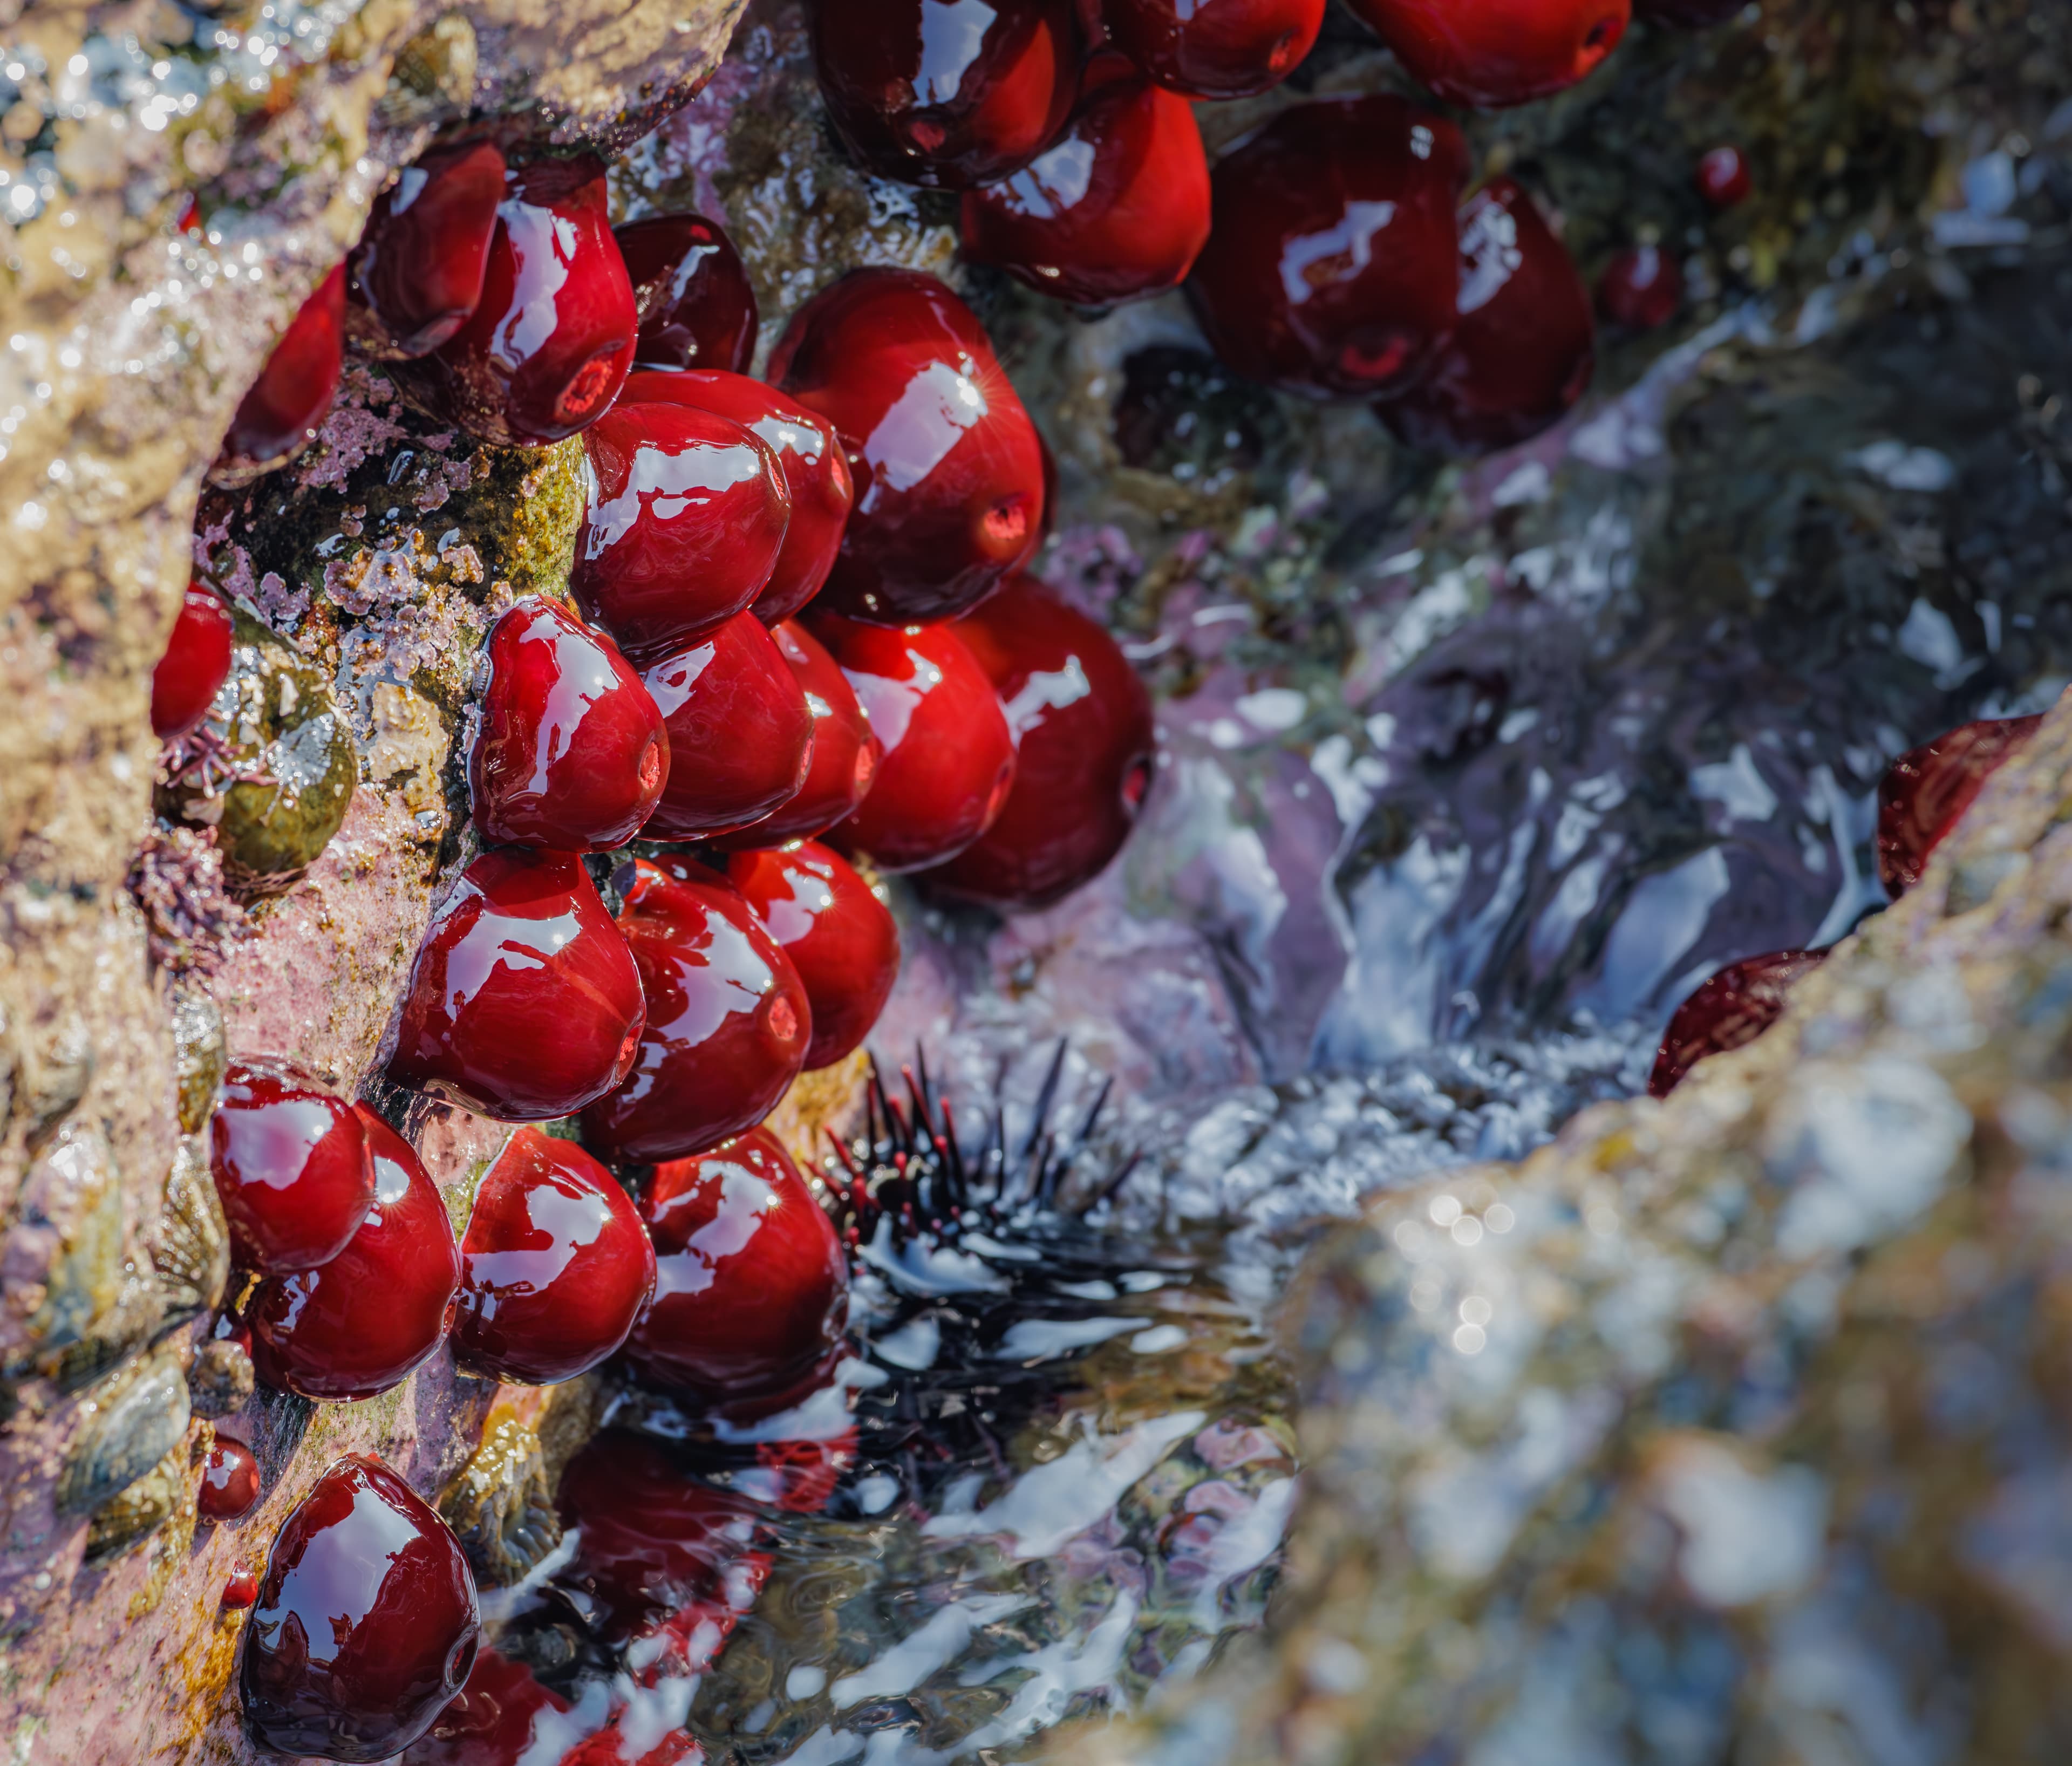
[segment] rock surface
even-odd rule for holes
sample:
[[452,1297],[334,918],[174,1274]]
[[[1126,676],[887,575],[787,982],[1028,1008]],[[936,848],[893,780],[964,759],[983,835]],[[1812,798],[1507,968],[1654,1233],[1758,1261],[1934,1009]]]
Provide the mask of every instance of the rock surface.
[[[245,1526],[194,1534],[192,1474],[212,1424],[188,1415],[189,1320],[221,1296],[220,1223],[182,1186],[183,1105],[212,1092],[223,1045],[296,1058],[349,1093],[368,1075],[428,912],[451,818],[449,766],[472,652],[498,600],[532,586],[573,532],[567,500],[536,499],[560,524],[521,560],[528,535],[505,515],[532,463],[459,458],[417,485],[417,520],[454,497],[465,511],[444,561],[373,542],[335,561],[347,577],[237,570],[227,522],[191,546],[204,475],[232,412],[298,304],[356,238],[373,194],[435,128],[475,117],[511,140],[619,150],[684,101],[717,64],[738,10],[730,0],[612,5],[509,0],[451,12],[422,0],[194,10],[144,4],[4,8],[0,158],[0,491],[9,563],[0,573],[0,1063],[9,1103],[0,1148],[0,1336],[10,1419],[0,1445],[0,1723],[24,1750],[84,1763],[245,1758],[228,1687],[237,1628],[216,1607],[233,1560],[261,1561],[271,1527],[335,1453],[376,1446],[421,1487],[437,1491],[471,1453],[495,1389],[432,1372],[377,1403],[323,1413],[263,1398],[237,1415],[238,1370],[195,1370],[222,1426],[253,1441],[268,1476],[267,1504]],[[256,889],[232,826],[152,829],[156,744],[145,717],[150,679],[191,569],[220,565],[302,689],[333,695],[348,775],[317,793],[339,838],[274,828],[266,852],[307,845]],[[394,439],[370,388],[343,400],[297,487],[315,500]],[[455,1123],[427,1157],[458,1206],[500,1137],[487,1125]],[[208,982],[224,1023],[184,1025],[179,999]],[[166,1330],[149,1362],[119,1364]],[[430,641],[442,669],[413,680]],[[463,495],[473,470],[494,502]]]
[[2062,1397],[2072,1021],[2072,699],[1996,778],[1917,887],[1799,986],[1785,1019],[1753,1046],[1703,1064],[1670,1100],[1599,1106],[1519,1167],[1475,1167],[1380,1201],[1315,1260],[1288,1329],[1304,1382],[1304,1488],[1268,1657],[1238,1662],[1155,1735],[1074,1738],[1063,1757],[1123,1762],[1628,1760],[2049,1760],[2072,1740],[2062,1664],[2066,1604],[2059,1538],[2072,1449]]
[[[1117,1078],[1116,1135],[1149,1149],[1118,1215],[1264,1229],[1343,1209],[1433,1163],[1531,1144],[1558,1115],[1614,1086],[1683,981],[1758,943],[1846,931],[1870,897],[1862,808],[1883,758],[1945,724],[2008,708],[2072,661],[2063,296],[2048,216],[2066,189],[2064,18],[2016,0],[1946,8],[1756,7],[1703,39],[1640,31],[1602,76],[1548,105],[1474,126],[1483,168],[1529,173],[1588,270],[1640,225],[1680,242],[1694,298],[1669,334],[1607,346],[1600,392],[1568,425],[1512,455],[1437,471],[1358,411],[1315,411],[1229,385],[1176,297],[1088,320],[959,268],[940,201],[862,178],[831,149],[796,6],[757,0],[716,78],[734,6],[510,0],[443,14],[418,0],[196,14],[168,6],[0,4],[0,1727],[34,1756],[131,1763],[244,1758],[216,1596],[335,1454],[376,1446],[508,1577],[551,1542],[543,1493],[594,1422],[590,1382],[544,1398],[458,1378],[444,1359],[364,1407],[250,1396],[249,1365],[187,1322],[220,1297],[217,1219],[194,1187],[195,1138],[228,1043],[365,1087],[441,879],[467,855],[458,762],[475,652],[516,595],[558,593],[573,525],[574,452],[479,450],[402,409],[377,374],[355,371],[319,445],[292,470],[236,494],[201,477],[270,342],[356,232],[368,200],[430,132],[471,113],[517,138],[632,150],[614,170],[623,212],[683,204],[719,214],[750,265],[767,349],[797,302],[850,264],[901,262],[957,277],[993,326],[1064,470],[1068,515],[1043,569],[1119,626],[1156,679],[1170,762],[1131,856],[1080,898],[1004,924],[902,897],[912,955],[881,1042],[983,1098],[1000,1059],[1069,1033],[1067,1095]],[[2033,1734],[2059,1740],[2049,1637],[2052,1137],[2071,1104],[2049,1062],[2063,861],[2037,821],[2063,715],[1972,820],[2019,838],[1934,881],[1838,959],[1792,1029],[1695,1083],[1670,1111],[1591,1117],[1520,1177],[1491,1167],[1385,1212],[1325,1263],[1301,1337],[1314,1464],[1279,1668],[1255,1668],[1250,1704],[1187,1695],[1220,1741],[1252,1758],[1414,1754],[1421,1738],[1495,1766],[1548,1734],[1590,1757],[1810,1759],[1893,1711],[1910,1735],[1961,1736],[1967,1715],[1878,1704],[1880,1688],[1982,1687],[1990,1669],[2035,1685]],[[285,828],[257,865],[205,817],[154,828],[149,675],[190,568],[206,568],[248,606],[272,658],[347,732],[359,782],[317,853]],[[1789,1197],[1899,1122],[1926,1222],[1873,1221],[1882,1250],[1786,1246]],[[1348,18],[1297,83],[1204,116],[1213,146],[1304,92],[1377,89],[1400,76]],[[195,1533],[191,1463],[216,1427],[259,1453],[269,1494],[239,1527]],[[413,1106],[412,1135],[458,1217],[504,1131],[461,1111]],[[1724,138],[1748,146],[1756,195],[1709,218],[1688,179],[1693,154]],[[853,1075],[804,1088],[786,1131],[804,1153]],[[1706,1532],[1715,1510],[1752,1518],[1762,1550]],[[1973,1736],[1972,1758],[2022,1759],[2029,1735]],[[1925,1515],[1921,1554],[1899,1564],[1896,1512]],[[1139,1749],[1195,1765],[1203,1727]],[[1295,1076],[1416,1056],[1408,1069],[1337,1080]],[[1414,1265],[1391,1233],[1412,1215],[1433,1255]]]

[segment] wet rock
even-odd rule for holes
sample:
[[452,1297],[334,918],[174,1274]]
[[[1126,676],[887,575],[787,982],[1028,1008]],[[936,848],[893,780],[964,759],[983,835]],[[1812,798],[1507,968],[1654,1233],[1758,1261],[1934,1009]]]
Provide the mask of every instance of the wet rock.
[[[10,569],[0,571],[0,1091],[13,1095],[0,1142],[0,1358],[10,1416],[0,1512],[0,1616],[11,1673],[0,1723],[57,1758],[135,1761],[242,1752],[216,1697],[227,1671],[212,1587],[188,1573],[181,1503],[152,1534],[145,1590],[137,1592],[134,1551],[99,1577],[68,1578],[52,1552],[73,1533],[51,1516],[51,1483],[73,1413],[51,1384],[98,1372],[105,1353],[132,1353],[153,1303],[185,1309],[217,1286],[200,1218],[180,1204],[160,1231],[161,1189],[183,1136],[204,1129],[213,1037],[166,988],[169,975],[208,980],[230,951],[258,943],[278,987],[255,1007],[249,971],[220,993],[236,1040],[257,1029],[273,1049],[310,1052],[347,1085],[369,1062],[421,926],[450,817],[458,694],[426,728],[422,705],[445,667],[464,682],[475,646],[417,627],[416,585],[372,619],[340,607],[277,671],[308,673],[336,704],[329,735],[273,701],[252,762],[305,796],[377,800],[348,865],[334,841],[316,862],[329,891],[278,929],[263,923],[295,901],[269,896],[252,916],[224,892],[223,871],[248,896],[276,888],[319,841],[233,788],[216,823],[149,829],[158,748],[145,716],[150,676],[193,569],[196,495],[228,418],[294,310],[353,241],[377,190],[441,126],[468,118],[528,146],[620,147],[682,100],[715,64],[736,15],[733,0],[559,0],[553,7],[456,8],[441,0],[253,10],[41,8],[0,80],[10,348],[0,351],[0,407],[15,411],[0,465],[0,502],[11,512]],[[91,1069],[32,1152],[25,1091],[48,1026],[79,1025]],[[358,1443],[408,1452],[421,1427],[449,1471],[479,1411],[440,1397],[401,1431],[393,1410],[344,1422]],[[515,456],[483,474],[475,526],[537,533],[519,488],[541,462]],[[199,1352],[206,1402],[230,1410],[249,1392],[249,1370],[223,1345]],[[292,629],[262,569],[232,588],[276,634]],[[397,453],[371,425],[354,462],[384,487]],[[435,552],[450,523],[430,488],[410,512]],[[377,790],[351,792],[343,761],[379,743]],[[284,1418],[271,1474],[292,1485],[302,1416]],[[565,572],[549,542],[501,577]],[[491,551],[472,532],[457,543],[455,574]],[[125,1600],[141,1613],[166,1596],[152,1628],[125,1628]],[[335,640],[356,621],[373,639],[346,658]]]
[[186,1135],[200,1134],[207,1126],[228,1060],[221,1016],[214,1001],[204,989],[191,984],[180,984],[172,989],[171,1022],[174,1046],[174,1066],[180,1127]]
[[56,1500],[60,1511],[75,1513],[94,1510],[142,1478],[184,1441],[191,1415],[189,1395],[179,1360],[168,1351],[116,1374],[88,1394],[80,1405],[81,1421],[56,1484]]
[[[2072,1435],[2063,1407],[2072,1086],[2062,1054],[2072,1027],[2072,836],[2062,819],[2072,778],[2072,700],[2064,701],[1897,905],[1842,943],[1773,1030],[1745,1049],[1702,1062],[1672,1099],[1598,1106],[1518,1167],[1479,1166],[1378,1201],[1315,1259],[1291,1311],[1288,1338],[1304,1383],[1304,1486],[1270,1651],[1232,1654],[1217,1678],[1133,1731],[1065,1739],[1059,1756],[1149,1766],[1302,1760],[1330,1766],[1383,1759],[1807,1759],[1892,1758],[1887,1736],[1934,1735],[1949,1758],[2048,1759],[2072,1743],[2072,1694],[2044,1667],[2062,1651],[2058,1493],[2072,1481]],[[1979,911],[1963,880],[1991,856],[2020,857],[2023,881]]]
[[166,1324],[178,1324],[213,1309],[222,1302],[229,1272],[230,1256],[227,1226],[211,1170],[208,1144],[201,1134],[183,1136],[166,1178],[158,1238],[151,1251],[151,1262]]
[[236,614],[232,673],[201,727],[171,750],[157,799],[158,811],[171,819],[213,827],[230,889],[247,899],[279,894],[294,885],[326,847],[343,820],[360,774],[350,729],[340,715],[325,678],[268,629],[241,611]]
[[249,1353],[242,1345],[228,1340],[210,1340],[197,1346],[187,1376],[192,1411],[195,1415],[212,1419],[236,1414],[253,1398],[257,1377]]
[[[151,1545],[145,1580],[129,1602],[125,1616],[134,1621],[158,1608],[179,1573],[187,1563],[199,1519],[197,1506],[197,1470],[213,1440],[213,1431],[206,1422],[191,1424],[187,1439],[132,1489],[153,1489],[154,1497],[162,1490],[166,1504],[161,1511],[155,1508],[148,1525],[132,1538],[150,1535]],[[109,1505],[111,1509],[130,1501],[131,1493],[126,1492]]]
[[124,1283],[125,1267],[121,1187],[109,1138],[97,1122],[76,1120],[64,1123],[30,1166],[0,1247],[0,1275],[7,1310],[19,1321],[23,1346],[12,1357],[18,1363],[85,1341],[98,1320],[116,1306]]

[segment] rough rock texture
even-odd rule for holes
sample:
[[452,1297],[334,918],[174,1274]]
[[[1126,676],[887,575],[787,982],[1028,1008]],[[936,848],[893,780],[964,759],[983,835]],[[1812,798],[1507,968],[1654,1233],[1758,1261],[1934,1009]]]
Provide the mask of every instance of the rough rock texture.
[[1600,1759],[1642,1761],[2045,1761],[2072,1744],[2062,1665],[2067,1593],[2059,1541],[2072,1452],[2065,1406],[2066,1173],[2072,1143],[2072,700],[1999,775],[1916,888],[1799,985],[1786,1018],[1755,1045],[1704,1064],[1671,1099],[1598,1107],[1519,1168],[1480,1167],[1379,1203],[1315,1262],[1289,1329],[1305,1384],[1305,1486],[1268,1661],[1252,1661],[1153,1737],[1079,1739],[1072,1758],[1150,1762]]
[[[795,5],[759,0],[704,96],[638,143],[614,174],[627,212],[689,203],[741,239],[773,340],[790,308],[849,264],[911,262],[960,276],[1045,425],[1064,470],[1069,515],[1042,568],[1126,631],[1156,679],[1170,762],[1129,858],[1051,914],[945,917],[902,895],[912,959],[881,1043],[927,1037],[966,1090],[984,1094],[1000,1058],[1069,1032],[1068,1092],[1119,1078],[1116,1119],[1149,1159],[1133,1197],[1139,1220],[1340,1207],[1428,1156],[1486,1155],[1507,1079],[1479,1054],[1416,1085],[1283,1083],[1312,1062],[1358,1066],[1497,1024],[1539,1041],[1577,1030],[1576,1082],[1523,1098],[1503,1146],[1528,1142],[1628,1052],[1590,1023],[1658,1013],[1737,941],[1844,931],[1864,906],[1864,796],[1884,756],[1989,703],[2009,708],[2070,657],[2062,329],[2072,14],[2021,2],[1811,6],[1774,0],[1702,39],[1642,31],[1577,92],[1474,128],[1490,171],[1511,166],[1556,203],[1592,269],[1651,228],[1684,257],[1694,300],[1666,336],[1607,341],[1600,393],[1542,442],[1466,470],[1395,448],[1367,412],[1318,411],[1220,381],[1176,297],[1094,319],[961,273],[942,201],[861,177],[831,148]],[[262,1543],[332,1453],[378,1445],[414,1485],[444,1499],[486,1574],[508,1575],[551,1536],[541,1495],[595,1413],[590,1382],[544,1398],[457,1378],[442,1358],[397,1393],[344,1408],[251,1396],[248,1367],[215,1344],[187,1370],[187,1321],[220,1298],[221,1222],[195,1188],[212,1075],[231,1049],[292,1055],[347,1090],[378,1066],[380,1044],[440,881],[467,857],[458,762],[473,655],[500,608],[520,593],[558,592],[571,524],[574,450],[516,455],[466,445],[401,409],[377,373],[355,372],[319,447],[249,491],[210,495],[200,477],[243,388],[392,167],[471,111],[517,138],[625,148],[712,70],[736,9],[515,0],[442,14],[411,0],[236,10],[0,3],[0,1728],[18,1752],[91,1762],[240,1758],[227,1698],[236,1623],[216,1613],[227,1573]],[[1418,1273],[1347,1254],[1408,1307],[1367,1361],[1313,1378],[1326,1407],[1293,1649],[1331,1633],[1256,1710],[1289,1702],[1326,1755],[1353,1734],[1486,1735],[1507,1698],[1535,1737],[1556,1721],[1515,1688],[1560,1687],[1566,1665],[1634,1656],[1617,1589],[1546,1629],[1536,1564],[1583,1562],[1559,1516],[1472,1575],[1411,1573],[1374,1542],[1427,1524],[1369,1456],[1481,1490],[1556,1462],[1624,1472],[1603,1443],[1638,1442],[1668,1469],[1618,1485],[1695,1615],[1675,1530],[1695,1477],[1706,1501],[1811,1461],[1799,1438],[1762,1433],[1783,1361],[1688,1399],[1614,1353],[1700,1278],[1653,1215],[1663,1287],[1597,1305],[1572,1389],[1476,1407],[1523,1316],[1494,1308],[1477,1357],[1449,1345],[1470,1326],[1450,1295],[1419,1312]],[[320,852],[295,828],[255,867],[206,818],[154,828],[144,686],[191,565],[214,571],[267,629],[268,667],[313,678],[348,731],[360,784]],[[183,1472],[216,1427],[252,1440],[270,1483],[243,1526],[196,1534]],[[1204,113],[1215,145],[1305,92],[1377,89],[1400,75],[1337,12],[1314,64],[1286,92]],[[503,1131],[446,1108],[375,1095],[405,1122],[458,1218]],[[1368,1597],[1325,1571],[1424,1603],[1404,1633],[1434,1653],[1371,1677],[1369,1633],[1325,1617]],[[1685,1669],[1700,1717],[1766,1678],[1692,1616]],[[1352,1383],[1408,1345],[1423,1385],[1379,1387],[1461,1427],[1404,1442]],[[1733,138],[1749,149],[1758,189],[1724,218],[1692,194],[1695,153]],[[1840,1090],[1911,1061],[1971,1111],[1975,1070],[1864,1044]],[[1661,1119],[1695,1173],[1745,1119],[1700,1102]],[[1684,1707],[1633,1718],[1642,1757],[1710,1759]],[[1516,1202],[1507,1242],[1560,1257],[1597,1241]],[[803,1089],[785,1131],[806,1152],[851,1075]],[[1328,1285],[1318,1339],[1367,1342],[1366,1300]],[[1769,1534],[1804,1522],[1812,1488],[1794,1471],[1757,1513]],[[1371,1106],[1394,1114],[1383,1157],[1342,1156]],[[1770,1268],[1758,1205],[1720,1228]],[[1976,980],[1982,1048],[2017,1051]],[[2000,899],[2054,901],[2045,862]]]
[[[223,1530],[188,1554],[193,1516],[187,1386],[187,1319],[221,1295],[220,1220],[166,1207],[195,1062],[220,1070],[222,1047],[294,1057],[350,1091],[368,1074],[427,914],[450,818],[448,770],[471,656],[493,607],[554,565],[526,548],[508,515],[520,482],[553,461],[486,462],[468,450],[416,500],[417,520],[475,481],[483,489],[447,560],[356,548],[358,578],[247,572],[190,548],[203,478],[228,418],[298,303],[356,237],[374,192],[436,128],[479,117],[512,141],[619,149],[684,100],[717,63],[738,10],[728,0],[609,6],[513,0],[451,12],[409,0],[194,13],[153,5],[6,6],[0,31],[0,507],[7,511],[0,612],[0,1087],[8,1103],[0,1148],[0,1338],[10,1420],[0,1447],[0,1723],[20,1750],[81,1762],[242,1757],[226,1686],[236,1632],[216,1610],[229,1564],[266,1532]],[[361,781],[336,838],[301,884],[256,910],[227,837],[150,823],[157,746],[145,717],[149,680],[191,568],[219,564],[249,610],[319,664],[349,730]],[[274,1400],[219,1422],[261,1448],[274,1523],[332,1452],[377,1444],[423,1488],[436,1489],[470,1454],[494,1389],[454,1390],[450,1367],[376,1403],[309,1418]],[[306,467],[348,474],[393,439],[372,388],[352,388]],[[497,1142],[496,1131],[458,1123],[430,1163],[458,1205]],[[183,1034],[173,1005],[176,977],[211,984],[224,1023]],[[573,521],[565,497],[534,499],[552,546],[565,548]],[[168,1329],[146,1379],[121,1359]],[[431,578],[476,596],[416,593]],[[158,1608],[148,1633],[124,1624]]]

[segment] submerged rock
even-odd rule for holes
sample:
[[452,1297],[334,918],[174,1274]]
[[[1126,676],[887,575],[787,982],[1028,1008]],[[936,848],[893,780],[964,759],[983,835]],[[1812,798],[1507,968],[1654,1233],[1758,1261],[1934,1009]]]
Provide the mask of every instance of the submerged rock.
[[1253,1653],[1130,1733],[1071,1737],[1059,1757],[1133,1763],[1585,1759],[1704,1763],[1742,1758],[1893,1760],[1893,1737],[1934,1738],[1937,1758],[2049,1760],[2072,1746],[2072,1698],[2054,1666],[2063,1651],[2062,1493],[2072,1485],[2072,1432],[2061,1397],[2072,1241],[2072,1080],[2062,1055],[2072,1029],[2072,838],[2062,820],[2072,779],[2072,700],[2000,774],[1914,890],[1841,945],[1758,1042],[1702,1063],[1671,1100],[1597,1106],[1519,1167],[1478,1166],[1378,1202],[1314,1260],[1288,1326],[1304,1383],[1304,1485],[1271,1651]]

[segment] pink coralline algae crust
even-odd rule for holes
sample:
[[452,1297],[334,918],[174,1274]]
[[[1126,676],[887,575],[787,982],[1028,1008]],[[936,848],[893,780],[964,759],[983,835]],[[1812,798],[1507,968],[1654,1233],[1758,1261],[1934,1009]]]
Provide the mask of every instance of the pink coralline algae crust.
[[257,920],[253,935],[226,955],[213,988],[232,1051],[265,1050],[295,1060],[347,1087],[371,1069],[400,988],[430,916],[432,855],[426,833],[397,797],[364,787],[356,792],[341,828],[300,885]]
[[[693,101],[672,113],[627,154],[629,162],[639,166],[636,184],[647,190],[689,180],[694,196],[689,205],[701,214],[722,216],[728,210],[713,180],[729,166],[728,138],[736,105],[754,93],[763,76],[752,47],[745,57],[737,46]],[[645,207],[636,207],[627,218],[642,218]]]
[[316,440],[294,466],[295,483],[299,490],[344,490],[351,474],[369,458],[384,453],[409,433],[397,420],[402,408],[390,381],[361,364],[348,363],[343,373],[334,405],[319,429]]
[[145,918],[152,966],[212,976],[222,964],[231,942],[249,934],[246,910],[227,893],[214,829],[195,829],[169,825],[155,828],[146,834],[130,874],[127,885]]

